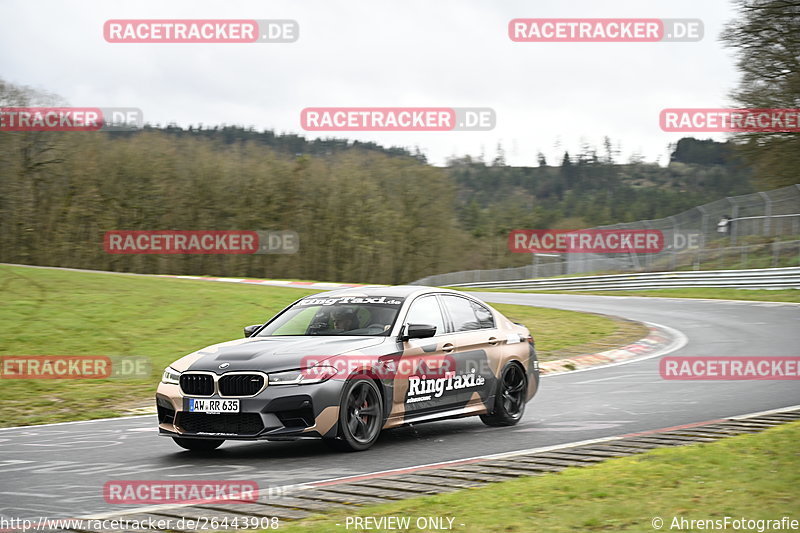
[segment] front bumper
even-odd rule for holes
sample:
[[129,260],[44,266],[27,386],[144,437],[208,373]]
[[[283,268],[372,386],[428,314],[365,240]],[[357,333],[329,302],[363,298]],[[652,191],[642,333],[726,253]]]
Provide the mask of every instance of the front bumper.
[[[165,436],[235,440],[280,440],[302,438],[336,437],[343,381],[332,379],[323,383],[302,385],[269,385],[256,396],[239,398],[241,411],[237,414],[209,414],[188,412],[188,398],[196,397],[182,393],[179,385],[161,383],[156,392],[156,400],[160,434]],[[216,394],[210,397],[204,396],[196,398],[222,399]]]

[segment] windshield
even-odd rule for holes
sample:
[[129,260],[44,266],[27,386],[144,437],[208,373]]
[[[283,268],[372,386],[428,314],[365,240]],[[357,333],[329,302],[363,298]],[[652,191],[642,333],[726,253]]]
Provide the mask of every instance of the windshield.
[[299,301],[267,325],[257,336],[307,336],[311,335],[332,336],[387,336],[391,330],[404,299],[396,297],[380,296],[370,296],[316,297],[312,296]]

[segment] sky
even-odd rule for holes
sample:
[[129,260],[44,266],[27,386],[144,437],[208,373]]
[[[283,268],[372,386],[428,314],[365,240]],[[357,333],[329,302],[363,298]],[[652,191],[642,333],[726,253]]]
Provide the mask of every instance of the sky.
[[[733,4],[726,0],[493,1],[487,0],[290,0],[172,0],[168,2],[149,0],[0,0],[0,79],[58,94],[75,107],[139,107],[150,124],[207,125],[233,124],[321,138],[338,137],[420,149],[434,165],[444,165],[449,158],[467,155],[493,160],[501,144],[508,165],[535,167],[540,150],[551,164],[558,164],[566,149],[575,155],[587,143],[601,151],[605,135],[620,149],[620,162],[635,156],[664,165],[668,162],[668,146],[686,134],[661,132],[658,112],[665,108],[732,107],[729,94],[738,81],[732,50],[723,47],[718,38],[723,26],[736,16]],[[508,39],[507,24],[513,18],[701,18],[705,37],[699,42],[616,43],[517,43]],[[116,44],[103,40],[103,23],[110,19],[223,19],[291,19],[299,22],[300,38],[292,43],[212,44]],[[386,132],[304,132],[299,115],[304,107],[490,107],[496,111],[497,125],[492,131]],[[700,137],[724,140],[723,135],[695,134]]]

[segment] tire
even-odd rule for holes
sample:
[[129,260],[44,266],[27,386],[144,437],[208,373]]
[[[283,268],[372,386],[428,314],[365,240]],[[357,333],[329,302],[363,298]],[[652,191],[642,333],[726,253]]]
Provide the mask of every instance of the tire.
[[516,425],[524,414],[528,384],[526,372],[519,364],[512,362],[505,366],[498,381],[494,409],[488,414],[479,416],[486,425],[496,427]]
[[347,452],[362,451],[369,449],[379,437],[383,421],[383,404],[380,392],[374,381],[370,379],[355,379],[347,382],[344,387],[340,408],[337,438],[325,439],[326,443],[334,449]]
[[220,439],[196,439],[188,438],[172,437],[177,445],[185,449],[193,451],[210,451],[214,450],[224,443],[224,440]]

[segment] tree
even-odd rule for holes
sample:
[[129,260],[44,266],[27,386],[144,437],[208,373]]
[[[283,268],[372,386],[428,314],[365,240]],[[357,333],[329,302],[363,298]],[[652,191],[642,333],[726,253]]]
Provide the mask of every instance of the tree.
[[537,154],[537,158],[538,166],[542,167],[546,167],[547,165],[547,161],[545,156],[540,150]]
[[577,172],[571,160],[569,153],[565,150],[560,169],[561,178],[561,182],[559,185],[559,191],[558,195],[560,199],[563,189],[571,189],[577,184]]
[[730,143],[724,143],[716,142],[711,139],[699,140],[692,137],[686,137],[680,139],[675,145],[671,152],[670,161],[685,163],[694,163],[704,165],[722,165],[732,163],[732,158]]
[[615,157],[619,155],[619,152],[615,149],[611,140],[608,136],[604,136],[603,141],[604,153],[604,157],[603,162],[609,164],[614,164],[615,160]]
[[493,161],[492,165],[498,167],[506,166],[505,151],[502,146],[502,143],[498,142],[496,150],[496,155]]
[[[742,73],[740,84],[731,94],[737,105],[746,108],[800,108],[800,0],[737,0],[740,18],[730,22],[720,37],[726,46],[736,50],[737,67]],[[782,186],[797,183],[800,164],[800,133],[741,133],[734,136],[744,160],[754,165],[757,179],[770,186]]]

